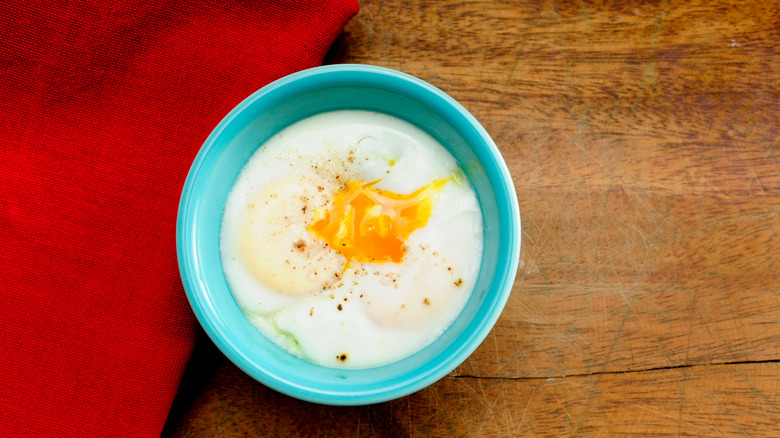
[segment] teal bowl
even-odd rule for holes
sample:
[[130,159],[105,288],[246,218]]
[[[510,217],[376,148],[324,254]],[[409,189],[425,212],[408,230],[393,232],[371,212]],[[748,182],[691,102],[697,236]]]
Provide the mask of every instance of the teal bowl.
[[[295,398],[328,405],[363,405],[391,400],[410,394],[436,382],[461,364],[482,342],[494,325],[506,303],[515,279],[520,249],[520,219],[515,190],[505,163],[490,136],[472,115],[453,99],[437,88],[419,79],[391,69],[362,65],[333,65],[305,70],[280,79],[260,89],[237,106],[214,129],[195,158],[183,188],[177,219],[177,253],[180,272],[187,297],[197,318],[212,341],[238,367],[264,385]],[[484,239],[482,263],[474,291],[459,316],[439,338],[419,352],[391,364],[366,369],[337,369],[314,364],[288,353],[263,336],[246,318],[232,296],[222,269],[220,253],[220,227],[226,198],[240,171],[252,154],[272,135],[299,120],[323,112],[343,109],[369,110],[394,116],[416,125],[434,137],[452,153],[473,185],[483,213]]]

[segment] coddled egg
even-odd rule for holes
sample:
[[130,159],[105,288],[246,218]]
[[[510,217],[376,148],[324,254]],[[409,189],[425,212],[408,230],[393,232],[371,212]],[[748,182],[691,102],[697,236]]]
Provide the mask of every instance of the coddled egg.
[[364,111],[333,111],[299,121],[270,138],[248,161],[227,198],[222,226],[221,243],[223,267],[230,289],[243,312],[264,335],[294,354],[324,366],[367,367],[389,363],[416,352],[443,333],[461,311],[475,284],[482,253],[482,215],[474,192],[452,156],[435,139],[413,125],[387,115]]

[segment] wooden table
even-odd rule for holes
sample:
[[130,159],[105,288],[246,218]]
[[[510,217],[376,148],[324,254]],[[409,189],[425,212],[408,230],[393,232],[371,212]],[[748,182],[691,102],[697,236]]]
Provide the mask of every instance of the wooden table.
[[438,383],[403,399],[372,406],[344,408],[314,405],[283,396],[253,381],[225,359],[205,337],[201,338],[166,427],[164,436],[636,436],[780,436],[780,70],[780,5],[777,0],[746,2],[541,1],[531,2],[362,0],[360,12],[337,41],[325,63],[366,63],[398,69],[433,83],[457,99],[480,120],[499,147],[515,180],[523,227],[520,268],[509,302],[493,331],[470,359]]

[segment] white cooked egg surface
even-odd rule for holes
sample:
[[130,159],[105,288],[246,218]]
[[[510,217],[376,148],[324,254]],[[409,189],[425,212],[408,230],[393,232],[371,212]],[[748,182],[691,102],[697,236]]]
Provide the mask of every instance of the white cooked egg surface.
[[364,368],[393,362],[420,350],[443,333],[461,311],[474,286],[480,265],[483,241],[482,215],[474,192],[452,156],[437,141],[420,129],[392,116],[366,111],[333,111],[299,121],[270,138],[248,161],[227,198],[221,231],[222,264],[232,294],[248,319],[267,337],[292,353],[317,364],[335,367]]

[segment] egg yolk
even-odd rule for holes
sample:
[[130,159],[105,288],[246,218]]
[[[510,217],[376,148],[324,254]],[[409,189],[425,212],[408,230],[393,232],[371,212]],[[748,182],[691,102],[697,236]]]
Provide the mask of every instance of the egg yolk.
[[389,262],[400,263],[405,255],[405,246],[410,233],[425,226],[430,217],[433,204],[433,196],[448,180],[442,179],[433,182],[412,193],[404,195],[372,188],[380,181],[368,183],[353,180],[335,194],[332,208],[315,212],[315,219],[308,229],[347,259],[345,269],[349,266],[351,261],[366,262]]

